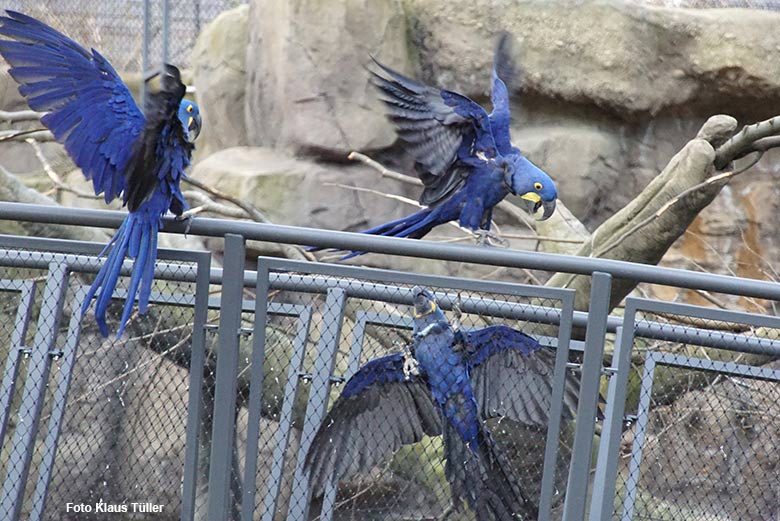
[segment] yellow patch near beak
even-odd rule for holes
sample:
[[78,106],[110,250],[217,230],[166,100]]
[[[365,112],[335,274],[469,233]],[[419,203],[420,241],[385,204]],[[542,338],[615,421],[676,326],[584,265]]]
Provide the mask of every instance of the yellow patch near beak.
[[528,192],[519,196],[522,199],[530,201],[534,203],[537,203],[541,201],[541,197],[535,192]]
[[188,119],[187,128],[190,129],[194,119],[191,115]]
[[430,308],[423,313],[417,313],[416,308],[413,317],[416,318],[421,318],[437,310],[437,304],[431,300],[430,304]]

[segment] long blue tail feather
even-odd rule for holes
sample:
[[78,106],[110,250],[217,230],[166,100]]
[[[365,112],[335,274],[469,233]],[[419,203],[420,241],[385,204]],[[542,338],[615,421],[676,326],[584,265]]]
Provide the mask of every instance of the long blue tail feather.
[[140,314],[146,313],[153,280],[157,246],[157,237],[159,225],[156,219],[152,219],[142,213],[130,213],[115,235],[101,254],[102,255],[109,249],[106,259],[88,292],[81,311],[83,316],[89,307],[93,297],[97,294],[95,309],[95,318],[102,336],[108,336],[108,326],[106,320],[106,314],[118,281],[125,257],[134,259],[126,300],[116,338],[121,337],[132,312],[134,302],[138,295]]
[[[388,222],[360,232],[360,233],[380,236],[406,238],[420,238],[425,235],[437,224],[432,216],[432,210],[428,208],[424,208],[415,213],[393,221]],[[367,253],[363,251],[354,251],[338,259],[342,261]],[[315,251],[319,248],[310,248],[309,251]]]

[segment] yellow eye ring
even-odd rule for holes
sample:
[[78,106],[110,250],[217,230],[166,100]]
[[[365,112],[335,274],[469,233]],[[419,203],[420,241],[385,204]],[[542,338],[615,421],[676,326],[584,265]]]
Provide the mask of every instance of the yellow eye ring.
[[541,183],[537,182],[535,183],[534,184],[534,188],[536,191],[540,191],[543,187],[543,186]]
[[193,107],[192,105],[188,105],[186,109],[186,110],[188,113],[192,113],[193,111]]

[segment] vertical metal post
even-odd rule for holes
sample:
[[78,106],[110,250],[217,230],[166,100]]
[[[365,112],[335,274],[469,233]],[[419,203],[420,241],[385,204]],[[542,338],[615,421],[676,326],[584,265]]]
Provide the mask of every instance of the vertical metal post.
[[573,310],[575,293],[571,292],[561,300],[561,318],[558,331],[558,340],[550,409],[545,449],[544,465],[539,504],[539,514],[538,521],[549,521],[551,514],[557,468],[558,447],[559,443],[561,418],[566,377],[568,372],[567,365],[569,358],[569,350],[573,317]]
[[169,49],[170,27],[170,9],[169,0],[163,0],[162,15],[163,18],[162,23],[162,61],[160,65],[161,69],[161,73],[163,72],[164,64],[168,62],[169,58]]
[[[288,445],[294,419],[294,408],[300,380],[299,376],[303,368],[312,314],[311,308],[307,308],[299,317],[297,333],[294,342],[293,354],[288,369],[284,393],[284,399],[274,442],[274,450],[268,484],[263,504],[262,521],[272,521],[275,517],[279,494],[283,481],[283,473],[288,455]],[[251,516],[246,518],[252,520]]]
[[244,482],[242,502],[242,521],[252,521],[254,517],[256,486],[258,448],[260,433],[260,424],[262,409],[262,399],[263,373],[265,354],[266,328],[268,314],[269,270],[267,264],[259,262],[257,272],[252,359],[250,373],[250,388],[248,408],[248,417]]
[[331,377],[338,349],[346,300],[346,292],[341,288],[328,289],[322,322],[321,336],[318,344],[317,357],[314,363],[309,395],[296,468],[293,481],[293,487],[287,519],[294,521],[302,521],[307,519],[309,507],[309,484],[308,477],[304,472],[303,466],[305,455],[326,411],[330,391]]
[[146,76],[149,69],[150,53],[150,41],[151,5],[151,0],[144,0],[143,5],[143,29],[142,52],[141,77],[141,83],[140,106],[142,111],[144,110],[145,106],[147,91]]
[[20,354],[26,336],[33,305],[37,284],[33,281],[25,281],[20,289],[19,303],[17,309],[8,355],[6,359],[2,382],[0,382],[0,445],[3,443],[9,417],[11,413],[11,403],[13,398],[20,366]]
[[630,305],[626,309],[623,326],[617,328],[615,348],[613,353],[612,368],[607,394],[606,408],[596,466],[589,521],[608,521],[612,519],[616,487],[617,471],[628,382],[631,368],[630,361],[634,338],[634,329],[635,307]]
[[[62,352],[62,360],[59,370],[59,379],[52,395],[52,407],[49,418],[44,445],[45,449],[39,467],[36,486],[29,516],[29,521],[39,521],[44,519],[48,489],[56,455],[61,428],[67,402],[68,393],[77,355],[81,329],[81,313],[72,313],[65,342]],[[88,290],[87,286],[80,286],[72,303],[72,309],[80,310]]]
[[211,452],[209,474],[208,520],[228,520],[231,505],[233,500],[230,496],[231,475],[235,437],[235,419],[238,364],[245,254],[245,245],[243,236],[228,233],[225,237],[225,254],[223,266],[223,283],[219,325],[219,349],[217,359]]
[[209,280],[211,260],[211,255],[205,252],[198,254],[195,288],[195,296],[189,379],[188,413],[186,429],[185,457],[182,488],[182,496],[181,521],[194,521],[198,466],[199,432],[200,431],[203,388],[203,376],[205,360],[206,342],[206,333],[205,328],[208,312],[209,290]]
[[49,271],[43,296],[43,306],[40,312],[39,319],[18,417],[11,453],[8,460],[7,469],[0,501],[0,519],[15,520],[19,518],[23,504],[25,487],[34,450],[34,445],[45,395],[50,368],[51,357],[50,352],[55,344],[65,291],[67,287],[68,269],[66,263],[52,262],[49,266]]
[[637,418],[628,474],[625,485],[626,489],[622,517],[622,521],[628,521],[632,519],[636,502],[638,489],[640,469],[651,402],[656,359],[653,352],[648,352],[645,361],[643,374],[640,387],[640,393],[637,411]]
[[588,480],[592,454],[592,448],[599,395],[599,388],[610,299],[612,278],[610,274],[594,271],[592,278],[587,329],[586,333],[576,425],[572,456],[562,521],[579,521],[584,519],[588,488]]

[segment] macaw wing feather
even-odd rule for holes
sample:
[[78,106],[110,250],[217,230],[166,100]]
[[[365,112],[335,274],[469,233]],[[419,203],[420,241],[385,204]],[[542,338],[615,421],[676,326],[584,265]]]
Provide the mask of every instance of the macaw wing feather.
[[491,101],[493,108],[489,118],[492,131],[499,153],[506,155],[512,153],[509,130],[511,121],[510,117],[509,86],[515,84],[519,74],[511,53],[511,34],[503,31],[500,36],[495,50],[492,74]]
[[380,91],[382,100],[386,106],[388,117],[395,127],[399,137],[408,144],[407,150],[419,166],[419,169],[433,176],[441,175],[455,159],[458,150],[469,127],[467,119],[457,114],[454,109],[446,104],[442,98],[441,91],[417,82],[375,61],[383,74],[372,72],[372,82]]
[[347,479],[359,472],[369,470],[403,445],[419,442],[424,435],[435,436],[441,434],[441,416],[438,408],[434,403],[424,379],[417,375],[408,381],[404,379],[403,358],[400,353],[373,360],[362,367],[349,381],[320,426],[308,450],[305,460],[305,468],[309,471],[310,485],[315,496],[320,494],[326,483]]
[[89,51],[66,36],[37,20],[13,11],[6,11],[7,16],[0,17],[0,35],[7,38],[0,41],[0,53],[11,66],[9,73],[20,85],[19,90],[32,109],[48,113],[41,120],[65,147],[74,162],[92,182],[96,194],[103,194],[107,202],[117,197],[125,188],[124,172],[132,157],[133,147],[128,145],[136,142],[144,128],[144,117],[128,89],[109,62],[96,50]]
[[[464,337],[464,344],[468,354],[472,385],[483,418],[504,416],[527,425],[546,425],[549,419],[556,352],[552,349],[543,347],[533,338],[506,326],[497,325],[466,333]],[[563,414],[566,419],[572,418],[577,405],[579,379],[569,372],[566,377]]]
[[375,61],[382,73],[372,72],[372,82],[381,92],[380,98],[387,107],[388,118],[395,126],[399,138],[407,144],[407,151],[415,161],[415,172],[422,181],[425,187],[419,203],[428,206],[433,206],[443,201],[462,186],[464,180],[471,170],[467,168],[458,168],[457,159],[472,158],[480,152],[492,157],[496,148],[488,115],[480,105],[464,95],[451,91],[434,88],[415,81]]
[[[164,64],[160,90],[149,95],[145,109],[146,126],[142,139],[138,140],[133,163],[128,167],[127,184],[124,199],[130,211],[134,211],[158,189],[158,184],[169,181],[158,177],[172,171],[182,171],[186,165],[179,165],[175,168],[154,168],[150,166],[159,163],[160,143],[164,143],[167,149],[177,146],[190,151],[194,147],[186,138],[178,114],[179,107],[186,91],[186,87],[183,83],[178,68],[169,64]],[[166,159],[179,158],[182,154],[169,154]]]

